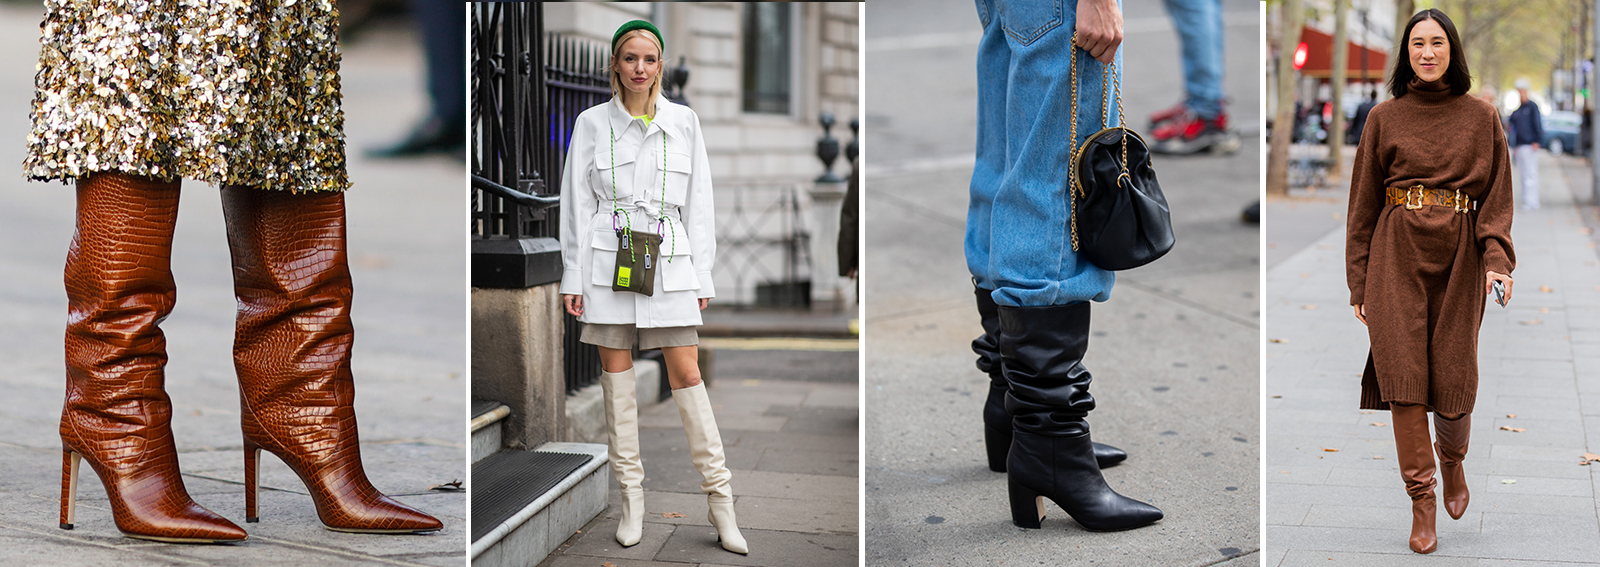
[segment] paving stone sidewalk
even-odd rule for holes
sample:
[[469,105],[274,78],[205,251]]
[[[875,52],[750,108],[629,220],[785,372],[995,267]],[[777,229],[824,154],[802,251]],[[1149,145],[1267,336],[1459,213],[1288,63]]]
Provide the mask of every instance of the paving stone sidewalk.
[[[646,512],[641,543],[624,549],[614,539],[621,506],[620,491],[608,485],[608,508],[540,563],[539,567],[672,567],[733,565],[771,567],[848,567],[858,565],[859,523],[858,395],[856,352],[743,351],[724,348],[717,351],[717,372],[710,394],[731,472],[739,524],[752,552],[746,556],[722,550],[707,519],[706,499],[699,487],[702,477],[693,466],[676,404],[672,400],[641,410],[640,421]],[[766,379],[762,360],[787,366],[782,375],[795,376],[803,367],[832,374],[816,381]]]
[[1268,271],[1266,325],[1265,565],[1397,565],[1508,566],[1600,564],[1600,528],[1595,497],[1600,468],[1579,465],[1585,452],[1600,452],[1600,263],[1591,226],[1582,219],[1594,209],[1577,201],[1551,155],[1541,155],[1542,209],[1516,212],[1512,234],[1518,259],[1514,296],[1508,308],[1488,305],[1479,341],[1480,382],[1466,470],[1472,501],[1462,520],[1438,512],[1439,550],[1425,558],[1408,551],[1410,505],[1397,466],[1389,413],[1358,410],[1359,384],[1368,344],[1366,331],[1351,313],[1344,273],[1344,231],[1342,225]]
[[73,189],[57,184],[27,183],[20,174],[39,36],[40,7],[7,3],[0,6],[0,148],[0,361],[0,527],[0,565],[212,565],[463,565],[465,561],[465,494],[429,492],[429,486],[465,479],[465,236],[461,229],[464,164],[447,156],[389,162],[364,159],[360,150],[397,139],[424,107],[421,53],[414,38],[404,29],[378,29],[343,48],[342,80],[352,188],[347,196],[349,245],[355,291],[352,315],[356,330],[353,365],[364,467],[377,488],[442,519],[446,529],[430,536],[386,536],[338,533],[323,528],[301,481],[275,457],[262,459],[261,523],[243,524],[243,467],[236,382],[231,355],[235,303],[218,191],[202,183],[184,182],[172,266],[179,289],[177,307],[162,326],[169,345],[166,387],[174,406],[173,428],[186,487],[199,503],[246,528],[251,539],[238,545],[176,545],[128,539],[117,533],[100,481],[86,466],[80,474],[77,530],[58,530],[61,448],[57,431],[64,388],[62,339],[67,311],[61,271],[73,228]]

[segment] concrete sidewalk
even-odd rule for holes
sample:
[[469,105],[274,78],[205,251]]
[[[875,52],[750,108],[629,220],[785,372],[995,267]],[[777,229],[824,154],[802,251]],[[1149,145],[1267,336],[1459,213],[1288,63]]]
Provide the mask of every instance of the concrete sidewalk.
[[1358,411],[1360,376],[1368,347],[1367,332],[1351,313],[1344,273],[1343,224],[1268,271],[1265,472],[1266,565],[1468,565],[1600,564],[1600,524],[1597,520],[1596,467],[1580,465],[1582,453],[1600,451],[1600,412],[1600,366],[1600,263],[1591,227],[1584,224],[1585,207],[1578,207],[1554,157],[1541,153],[1542,209],[1516,212],[1513,237],[1517,259],[1515,295],[1507,309],[1489,303],[1479,337],[1480,380],[1470,452],[1464,464],[1473,500],[1463,519],[1454,520],[1439,512],[1439,549],[1426,559],[1409,552],[1410,506],[1398,468],[1388,412]]
[[[730,468],[739,524],[752,552],[746,556],[722,550],[706,517],[706,499],[699,486],[702,477],[692,465],[677,406],[672,400],[641,409],[641,450],[645,473],[645,522],[642,542],[624,549],[614,539],[620,511],[620,491],[608,485],[607,510],[570,538],[541,563],[540,567],[612,566],[619,567],[669,567],[731,565],[773,567],[850,567],[858,564],[859,520],[857,352],[718,349],[716,382],[709,391]],[[815,381],[770,379],[773,363],[790,367],[781,374],[794,377],[807,367]]]
[[116,529],[100,481],[87,467],[80,474],[77,530],[58,530],[61,446],[57,431],[64,387],[63,342],[66,308],[61,271],[73,228],[73,189],[59,184],[27,183],[16,166],[22,162],[39,36],[40,7],[0,4],[0,109],[0,210],[0,361],[0,520],[0,565],[463,565],[465,552],[464,493],[429,492],[431,486],[465,478],[465,235],[461,229],[464,164],[448,158],[376,162],[363,158],[360,150],[396,139],[424,109],[421,52],[408,30],[374,30],[359,43],[344,45],[342,79],[352,189],[347,195],[349,248],[354,284],[356,403],[365,469],[377,488],[442,519],[446,529],[428,536],[383,536],[337,533],[323,528],[301,481],[276,458],[263,458],[261,523],[243,524],[243,474],[238,392],[231,355],[235,303],[229,254],[217,190],[201,183],[184,182],[172,264],[179,290],[177,308],[162,325],[170,350],[165,382],[174,406],[173,426],[186,487],[199,503],[249,530],[250,540],[233,546],[172,545],[123,538]]

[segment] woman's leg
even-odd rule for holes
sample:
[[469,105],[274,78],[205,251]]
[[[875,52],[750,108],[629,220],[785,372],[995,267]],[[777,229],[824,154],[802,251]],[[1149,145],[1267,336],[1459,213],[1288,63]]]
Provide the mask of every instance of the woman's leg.
[[256,521],[256,465],[262,448],[280,457],[306,484],[321,521],[332,530],[368,533],[420,533],[441,530],[441,521],[381,494],[369,481],[361,463],[354,407],[354,382],[350,363],[354,332],[350,316],[352,289],[346,251],[344,194],[335,192],[300,193],[248,187],[224,186],[221,193],[231,253],[238,310],[233,354],[240,385],[246,472],[246,521]]
[[597,346],[603,371],[601,377],[608,434],[609,456],[613,472],[622,493],[622,506],[616,536],[617,541],[625,547],[637,544],[642,538],[643,515],[644,511],[642,481],[644,477],[638,432],[636,379],[632,364],[632,350]]
[[1434,446],[1438,457],[1439,472],[1442,482],[1442,495],[1447,513],[1454,519],[1460,519],[1468,505],[1470,497],[1464,473],[1463,461],[1468,449],[1471,424],[1470,414],[1458,414],[1451,416],[1435,413],[1434,425],[1437,440]]
[[130,537],[189,542],[237,541],[247,538],[245,532],[229,521],[195,504],[187,493],[179,470],[170,423],[173,407],[164,389],[165,341],[158,324],[173,311],[177,291],[170,267],[171,242],[178,209],[180,184],[117,173],[99,173],[77,181],[76,230],[67,255],[65,278],[69,312],[65,336],[66,394],[60,429],[64,452],[61,528],[72,530],[79,456],[88,463],[104,484],[118,529]]
[[1422,405],[1391,403],[1393,433],[1395,437],[1398,461],[1408,494],[1413,502],[1413,521],[1409,544],[1413,551],[1426,554],[1435,551],[1437,541],[1436,530],[1435,463],[1430,441],[1427,407]]
[[700,488],[708,495],[709,521],[718,530],[719,540],[724,548],[735,553],[748,554],[748,545],[737,527],[730,484],[731,473],[725,465],[725,457],[719,432],[705,388],[701,380],[698,364],[698,346],[662,347],[667,365],[669,382],[673,388],[672,395],[678,407],[690,446],[691,459],[704,478]]

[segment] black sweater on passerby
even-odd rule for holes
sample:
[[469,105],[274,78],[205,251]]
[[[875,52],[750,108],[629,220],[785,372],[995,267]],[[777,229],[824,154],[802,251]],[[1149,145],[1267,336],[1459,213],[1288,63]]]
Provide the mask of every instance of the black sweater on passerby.
[[1543,143],[1544,131],[1542,125],[1542,118],[1536,103],[1530,100],[1521,105],[1518,109],[1513,112],[1510,118],[1512,133],[1512,146],[1518,146]]

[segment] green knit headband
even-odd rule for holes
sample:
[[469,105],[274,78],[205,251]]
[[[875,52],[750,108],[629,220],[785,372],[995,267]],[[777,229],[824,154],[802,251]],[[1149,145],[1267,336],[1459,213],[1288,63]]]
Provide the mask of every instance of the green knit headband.
[[640,29],[647,30],[655,36],[660,44],[664,55],[665,45],[661,32],[654,25],[647,21],[641,20],[633,20],[622,25],[615,33],[612,40],[612,48],[616,49],[617,42],[620,40],[622,36],[631,31]]

